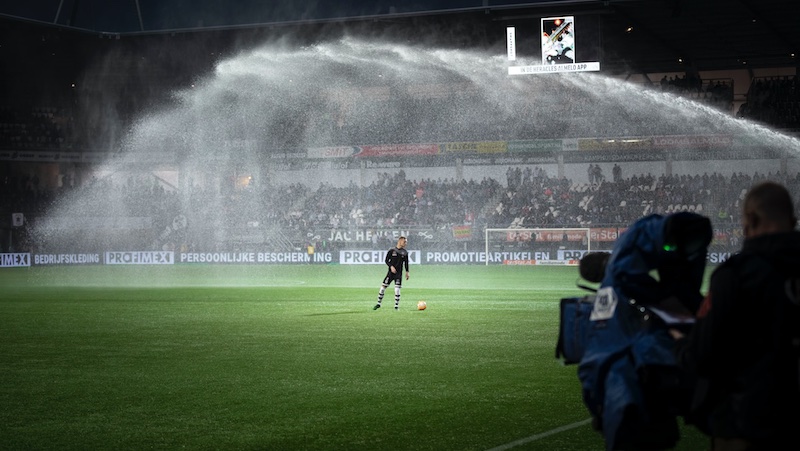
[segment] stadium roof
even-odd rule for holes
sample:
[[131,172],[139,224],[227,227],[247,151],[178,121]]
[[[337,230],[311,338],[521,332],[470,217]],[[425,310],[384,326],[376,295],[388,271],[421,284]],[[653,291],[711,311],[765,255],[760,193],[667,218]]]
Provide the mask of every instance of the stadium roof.
[[119,36],[268,27],[287,27],[316,24],[369,22],[378,25],[405,21],[414,24],[423,19],[441,26],[458,21],[492,25],[498,32],[497,41],[502,43],[504,36],[500,33],[504,27],[555,15],[590,17],[597,31],[588,35],[598,42],[604,67],[621,72],[653,73],[658,72],[721,70],[748,68],[798,67],[797,53],[800,49],[800,28],[794,15],[797,0],[555,0],[549,1],[477,0],[445,0],[412,2],[386,1],[320,2],[316,0],[277,1],[249,0],[222,1],[206,0],[130,0],[109,2],[105,0],[27,0],[0,2],[0,18],[71,29],[82,32]]

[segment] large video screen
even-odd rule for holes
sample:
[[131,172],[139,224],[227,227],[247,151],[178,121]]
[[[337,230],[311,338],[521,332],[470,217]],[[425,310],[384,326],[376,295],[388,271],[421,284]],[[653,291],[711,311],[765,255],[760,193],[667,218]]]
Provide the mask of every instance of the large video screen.
[[542,64],[554,65],[557,64],[571,64],[576,61],[575,52],[576,48],[575,31],[575,22],[573,16],[566,16],[562,17],[541,18],[541,48]]

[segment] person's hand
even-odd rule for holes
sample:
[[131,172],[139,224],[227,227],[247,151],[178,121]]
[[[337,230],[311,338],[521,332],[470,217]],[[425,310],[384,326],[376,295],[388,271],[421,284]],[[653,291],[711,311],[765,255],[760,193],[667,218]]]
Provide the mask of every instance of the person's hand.
[[390,266],[390,269],[393,274],[397,273],[396,272],[396,270],[394,266]]
[[410,273],[408,272],[406,272],[405,276],[406,280],[408,280],[410,276]]
[[678,340],[679,340],[685,337],[684,333],[676,329],[668,329],[669,334],[671,335],[673,339]]

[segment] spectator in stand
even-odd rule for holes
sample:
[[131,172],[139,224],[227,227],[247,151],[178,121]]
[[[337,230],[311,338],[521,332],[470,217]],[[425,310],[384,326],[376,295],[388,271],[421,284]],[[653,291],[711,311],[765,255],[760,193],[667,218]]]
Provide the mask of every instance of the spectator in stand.
[[594,179],[595,183],[602,183],[604,180],[604,175],[602,169],[599,164],[596,164],[594,168]]

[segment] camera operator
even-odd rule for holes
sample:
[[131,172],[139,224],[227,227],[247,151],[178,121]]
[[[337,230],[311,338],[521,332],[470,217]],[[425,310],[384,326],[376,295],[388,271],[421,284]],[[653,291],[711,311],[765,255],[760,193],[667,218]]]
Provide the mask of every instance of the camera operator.
[[[619,237],[606,264],[590,317],[585,351],[579,363],[578,375],[582,385],[584,402],[594,419],[594,426],[602,432],[608,449],[670,449],[680,440],[677,417],[685,412],[689,405],[691,383],[676,364],[673,340],[669,332],[670,327],[688,330],[702,299],[700,289],[704,275],[707,249],[712,237],[711,222],[705,217],[691,212],[680,212],[668,216],[650,215],[636,221]],[[590,269],[587,264],[586,274],[597,273],[597,268]]]
[[795,230],[797,221],[791,196],[786,188],[774,182],[764,182],[751,188],[744,200],[742,219],[745,239],[741,252],[732,256],[715,270],[711,277],[709,290],[697,315],[697,322],[686,337],[684,331],[672,330],[672,335],[677,339],[676,353],[679,364],[688,371],[697,373],[698,381],[691,411],[687,419],[712,438],[711,448],[715,451],[737,451],[797,449],[799,445],[796,429],[800,422],[800,392],[798,368],[800,361],[800,268],[800,232]]

